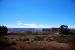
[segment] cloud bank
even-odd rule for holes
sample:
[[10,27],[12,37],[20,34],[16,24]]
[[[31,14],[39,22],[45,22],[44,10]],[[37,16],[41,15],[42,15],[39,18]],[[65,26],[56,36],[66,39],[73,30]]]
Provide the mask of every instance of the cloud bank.
[[5,25],[9,28],[49,28],[53,26],[42,25],[30,24],[25,24],[21,25]]
[[[20,21],[19,22],[18,20],[16,25],[11,25],[9,24],[5,25],[9,28],[59,28],[61,26],[54,26],[44,25],[32,24],[25,24]],[[71,28],[75,28],[75,26],[70,26],[70,25],[67,27]]]

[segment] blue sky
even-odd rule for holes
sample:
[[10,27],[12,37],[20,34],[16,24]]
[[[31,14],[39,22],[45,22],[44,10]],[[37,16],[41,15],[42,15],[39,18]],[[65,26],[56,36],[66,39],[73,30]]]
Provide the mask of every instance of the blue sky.
[[34,26],[35,25],[43,25],[46,26],[44,25],[49,26],[58,26],[63,24],[73,26],[75,26],[75,22],[74,24],[75,18],[75,0],[0,0],[0,24],[3,25],[28,25],[26,24],[30,25],[29,24]]

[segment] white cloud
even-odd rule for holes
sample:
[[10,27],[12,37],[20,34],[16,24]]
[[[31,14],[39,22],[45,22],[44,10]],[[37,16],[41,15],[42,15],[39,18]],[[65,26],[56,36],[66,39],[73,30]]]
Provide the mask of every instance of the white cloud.
[[67,26],[70,28],[75,28],[75,26]]
[[[9,28],[59,28],[61,26],[53,26],[43,25],[31,24],[26,24],[22,25],[5,25]],[[69,28],[75,28],[75,26],[69,26]]]
[[11,25],[9,24],[5,25],[9,28],[48,28],[51,27],[46,25],[42,25],[32,24],[25,24],[23,23],[19,20],[18,20],[16,25]]
[[[17,25],[11,25],[7,24],[6,26],[9,28],[59,28],[61,26],[55,26],[43,25],[31,24],[25,24],[20,21],[17,21]],[[75,28],[75,26],[67,26],[70,28]]]
[[18,26],[19,25],[20,25],[24,24],[20,21],[17,21]]
[[31,24],[26,24],[22,25],[5,25],[9,28],[48,28],[50,27],[45,25],[41,25]]

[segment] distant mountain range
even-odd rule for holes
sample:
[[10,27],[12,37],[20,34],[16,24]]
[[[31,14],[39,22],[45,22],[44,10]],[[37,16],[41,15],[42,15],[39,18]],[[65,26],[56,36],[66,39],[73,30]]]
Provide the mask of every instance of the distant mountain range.
[[37,31],[42,31],[42,28],[8,28],[8,32],[13,32],[13,33],[17,32],[21,32],[30,31],[39,32]]
[[[59,32],[59,28],[44,28],[43,31],[55,32]],[[75,29],[70,28],[70,32],[74,32],[75,34]]]
[[[35,32],[44,31],[55,32],[59,32],[59,28],[8,28],[8,30],[9,34],[11,32],[15,33],[18,32],[23,32],[30,31]],[[75,32],[75,29],[70,29],[71,32]]]

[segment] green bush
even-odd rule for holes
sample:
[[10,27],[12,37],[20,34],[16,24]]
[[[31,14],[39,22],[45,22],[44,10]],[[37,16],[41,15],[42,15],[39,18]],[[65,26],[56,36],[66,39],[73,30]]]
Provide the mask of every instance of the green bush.
[[9,42],[6,40],[0,40],[0,45],[9,45]]
[[70,43],[75,42],[75,36],[69,35],[64,36],[66,35],[59,35],[61,36],[56,36],[54,40],[58,42],[67,43],[72,42]]
[[11,45],[16,45],[16,41],[14,40],[10,40],[12,41],[9,41]]
[[1,40],[0,41],[0,46],[4,46],[7,45],[5,46],[12,45],[16,45],[16,41],[11,40],[7,40],[3,39]]

